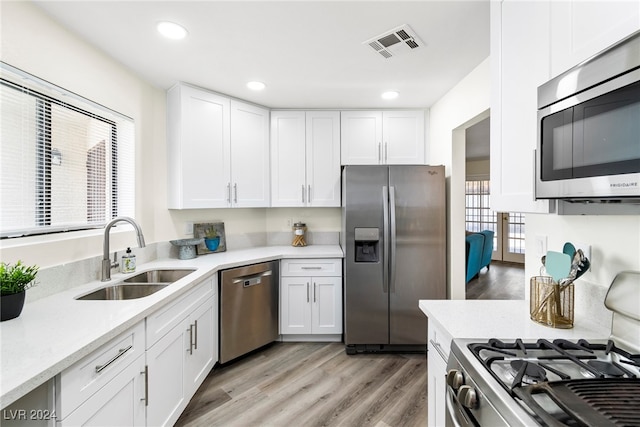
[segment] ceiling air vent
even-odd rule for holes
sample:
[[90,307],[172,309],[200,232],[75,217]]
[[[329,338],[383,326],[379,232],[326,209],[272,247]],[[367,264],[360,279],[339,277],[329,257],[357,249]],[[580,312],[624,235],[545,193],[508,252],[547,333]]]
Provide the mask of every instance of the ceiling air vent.
[[379,54],[385,58],[390,58],[394,56],[414,50],[424,46],[424,44],[408,25],[403,25],[372,38],[362,43],[368,45],[372,48]]

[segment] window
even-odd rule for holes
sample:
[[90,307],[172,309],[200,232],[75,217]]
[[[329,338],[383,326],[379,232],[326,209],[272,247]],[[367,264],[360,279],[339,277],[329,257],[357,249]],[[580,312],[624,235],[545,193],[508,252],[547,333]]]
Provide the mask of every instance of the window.
[[466,230],[472,232],[478,232],[484,230],[489,230],[496,231],[496,213],[489,208],[489,199],[490,191],[489,180],[467,180],[465,189],[466,205]]
[[1,63],[0,94],[0,236],[4,238],[102,227],[112,218],[123,215],[133,216],[134,204],[134,126],[132,120],[104,107],[5,64]]

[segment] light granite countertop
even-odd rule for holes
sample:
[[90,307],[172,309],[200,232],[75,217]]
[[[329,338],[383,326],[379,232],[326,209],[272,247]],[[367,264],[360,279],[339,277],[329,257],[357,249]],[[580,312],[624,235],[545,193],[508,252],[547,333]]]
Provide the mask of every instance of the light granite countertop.
[[[612,327],[608,322],[600,323],[595,320],[576,317],[574,321],[574,327],[570,329],[562,329],[550,327],[531,321],[529,314],[529,301],[525,300],[419,300],[419,307],[428,318],[428,322],[447,334],[449,339],[465,338],[534,339],[544,338],[549,339],[563,338],[568,339],[608,339]],[[450,346],[450,342],[443,343],[443,345]]]
[[[73,298],[106,285],[99,281],[94,281],[26,304],[21,315],[17,318],[0,323],[0,408],[4,408],[59,373],[177,297],[220,270],[255,263],[286,258],[343,258],[343,253],[339,245],[311,245],[304,247],[280,246],[268,246],[210,254],[189,260],[161,259],[139,265],[136,272],[159,268],[194,268],[196,271],[154,294],[140,299],[117,301],[81,301]],[[128,275],[112,274],[112,283],[117,283]]]

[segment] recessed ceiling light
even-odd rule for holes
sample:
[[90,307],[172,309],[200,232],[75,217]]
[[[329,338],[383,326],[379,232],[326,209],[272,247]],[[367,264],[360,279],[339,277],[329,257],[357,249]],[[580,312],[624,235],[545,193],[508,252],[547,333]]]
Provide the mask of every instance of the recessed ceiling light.
[[180,25],[172,22],[165,21],[157,23],[157,29],[164,37],[175,40],[179,40],[185,38],[187,34],[187,30]]
[[397,98],[399,95],[400,94],[396,91],[389,91],[382,93],[381,98],[389,100]]
[[257,81],[252,81],[247,83],[247,87],[252,90],[257,90],[255,91],[263,90],[266,86],[263,82]]

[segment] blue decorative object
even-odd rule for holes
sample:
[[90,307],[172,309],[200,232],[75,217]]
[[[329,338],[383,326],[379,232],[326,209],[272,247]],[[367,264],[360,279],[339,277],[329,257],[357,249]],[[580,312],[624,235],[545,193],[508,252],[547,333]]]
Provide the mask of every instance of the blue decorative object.
[[218,249],[220,242],[220,237],[218,236],[214,238],[205,238],[205,244],[208,250],[212,251],[216,251]]

